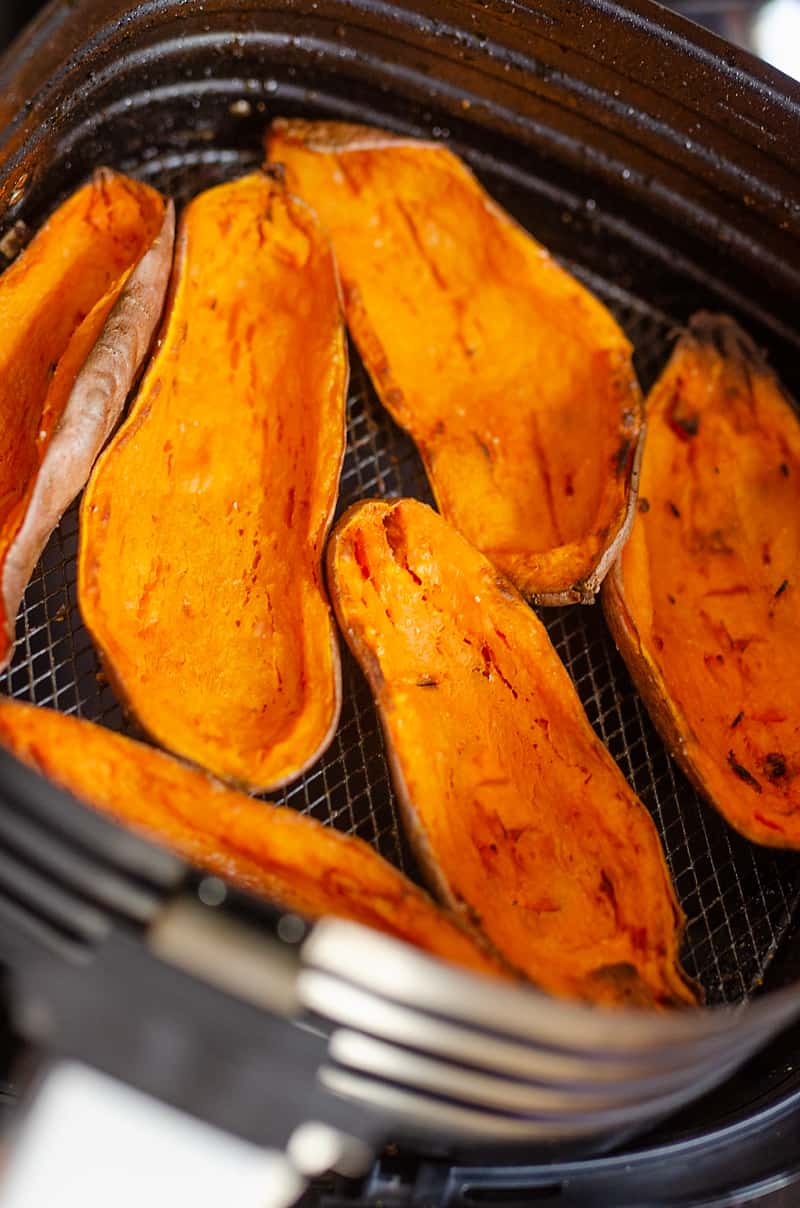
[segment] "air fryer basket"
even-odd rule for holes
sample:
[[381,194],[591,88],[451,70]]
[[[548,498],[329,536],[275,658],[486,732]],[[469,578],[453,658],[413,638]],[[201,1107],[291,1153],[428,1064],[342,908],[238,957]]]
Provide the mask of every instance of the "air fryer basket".
[[[606,1],[478,4],[458,0],[389,4],[374,0],[310,0],[306,3],[236,0],[64,3],[54,2],[0,72],[0,118],[14,119],[0,139],[0,234],[20,220],[31,228],[96,165],[109,162],[185,200],[199,189],[259,164],[262,128],[276,114],[337,116],[444,140],[468,159],[492,193],[610,306],[633,341],[642,386],[650,386],[683,320],[699,306],[734,313],[764,345],[790,388],[800,395],[798,130],[800,95],[788,80],[643,2],[623,7]],[[298,1000],[334,1027],[321,1080],[333,1095],[369,1104],[416,1131],[463,1132],[502,1141],[612,1135],[657,1117],[723,1077],[800,1008],[790,990],[762,997],[738,1011],[759,989],[793,919],[800,896],[800,859],[747,844],[699,799],[664,751],[605,628],[600,608],[574,607],[541,612],[596,729],[655,818],[688,922],[683,957],[716,1009],[669,1018],[595,1012],[480,982],[345,925],[322,923],[303,947]],[[80,620],[76,595],[77,508],[73,506],[52,538],[24,598],[14,660],[1,685],[7,694],[129,730]],[[361,673],[344,652],[344,713],[334,743],[320,762],[282,795],[287,804],[370,841],[414,877],[417,872],[402,836],[375,710]],[[430,495],[415,448],[380,407],[354,353],[340,511],[363,496]],[[25,896],[0,880],[0,903]],[[159,953],[175,954],[156,920]]]

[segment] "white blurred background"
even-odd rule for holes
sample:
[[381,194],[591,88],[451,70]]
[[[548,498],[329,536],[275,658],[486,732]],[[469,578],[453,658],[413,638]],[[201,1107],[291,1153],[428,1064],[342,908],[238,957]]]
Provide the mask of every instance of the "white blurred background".
[[708,27],[733,42],[748,49],[796,79],[800,79],[800,0],[692,0],[676,0],[668,5],[693,20]]

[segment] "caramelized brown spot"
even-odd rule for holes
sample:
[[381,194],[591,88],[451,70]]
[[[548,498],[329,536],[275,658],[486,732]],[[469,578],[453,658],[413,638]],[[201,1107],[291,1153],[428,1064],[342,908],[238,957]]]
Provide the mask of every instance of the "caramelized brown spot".
[[730,749],[727,759],[728,763],[735,775],[750,787],[760,794],[762,791],[762,787],[760,783],[752,773],[737,760],[734,752]]

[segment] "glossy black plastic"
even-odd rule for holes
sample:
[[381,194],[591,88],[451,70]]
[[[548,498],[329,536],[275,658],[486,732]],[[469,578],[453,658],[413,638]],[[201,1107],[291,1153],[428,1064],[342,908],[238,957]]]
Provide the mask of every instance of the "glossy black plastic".
[[[180,197],[259,160],[260,133],[271,114],[308,112],[376,123],[448,141],[470,160],[497,196],[556,251],[632,293],[640,293],[678,321],[700,307],[730,310],[770,347],[771,360],[800,395],[800,150],[800,91],[789,80],[651,4],[587,0],[497,1],[489,5],[450,0],[391,3],[386,0],[207,0],[202,4],[155,0],[133,6],[117,0],[54,1],[0,67],[0,231],[21,218],[30,229],[97,164],[107,162],[158,181]],[[2,761],[0,792],[10,805],[0,836],[14,856],[19,884],[11,897],[36,922],[71,917],[66,943],[100,949],[95,975],[119,977],[134,994],[137,976],[145,1015],[165,972],[150,975],[144,954],[126,959],[136,948],[127,928],[141,925],[155,896],[177,892],[183,872],[176,862],[154,877],[119,857],[120,834],[52,791],[46,798]],[[652,1141],[657,1148],[672,1135],[684,1155],[715,1146],[712,1133],[738,1111],[737,1137],[796,1109],[798,1083],[786,1055],[754,1101],[754,1069],[744,1072],[700,1115],[674,1121]],[[35,947],[35,999],[62,987],[61,1044],[122,1073],[132,1055],[68,1024],[73,1010],[90,1010],[92,978],[62,974],[75,952],[49,948],[67,963],[48,963],[48,941]],[[223,1112],[225,1125],[252,1137],[252,1099],[237,1090],[233,1083]],[[2,919],[8,958],[21,962],[28,939],[13,908]],[[182,1102],[217,1120],[222,1109],[172,1071]],[[230,1039],[236,1009],[220,1006],[218,1044],[240,1061],[246,1051]],[[461,1195],[470,1178],[436,1166],[437,1195]],[[103,898],[88,885],[98,864],[112,880]],[[569,1177],[565,1168],[542,1168],[526,1184]],[[582,1171],[612,1176],[619,1168],[601,1162]],[[169,1081],[155,1076],[151,1089],[169,1096]],[[310,1066],[297,1057],[297,1093]],[[17,807],[28,797],[37,804],[28,817]],[[173,1013],[170,1033],[178,1044],[182,1028]],[[180,985],[188,1010],[195,992]],[[782,1041],[789,1055],[797,1048],[794,1037]],[[187,1054],[200,1051],[187,1031]]]

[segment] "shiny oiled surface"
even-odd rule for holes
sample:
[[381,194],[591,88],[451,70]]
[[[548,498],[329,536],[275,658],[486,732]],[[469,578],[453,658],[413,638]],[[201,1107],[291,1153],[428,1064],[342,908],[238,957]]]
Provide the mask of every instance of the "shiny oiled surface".
[[85,721],[0,698],[0,745],[87,804],[239,886],[312,919],[328,914],[366,924],[472,970],[496,975],[509,976],[499,963],[413,884],[362,841],[340,833],[288,809],[253,800],[164,753]]
[[340,697],[338,649],[319,564],[337,494],[344,441],[347,354],[331,250],[312,213],[265,175],[255,174],[202,193],[183,212],[169,312],[156,355],[124,426],[98,462],[83,502],[79,578],[81,611],[118,693],[147,732],[162,745],[231,781],[264,790],[297,777],[325,746],[337,723]]
[[333,241],[342,278],[348,323],[383,404],[416,441],[441,511],[528,595],[552,604],[594,594],[593,572],[620,534],[626,515],[634,448],[641,421],[641,401],[628,340],[605,307],[495,204],[461,161],[448,149],[359,127],[294,121],[273,123],[268,140],[269,159],[285,165],[288,186],[316,208]]
[[[41,466],[76,379],[130,273],[160,231],[165,215],[165,202],[157,192],[118,173],[103,170],[62,204],[0,279],[0,574],[25,517]],[[4,595],[0,592],[0,663],[9,654],[14,617],[5,615]]]
[[731,824],[754,842],[800,848],[800,421],[773,373],[748,337],[729,318],[701,315],[694,319],[648,399],[648,428],[639,512],[616,574],[608,581],[604,601],[621,651],[668,745],[701,790]]
[[415,500],[356,504],[339,523],[329,545],[329,584],[340,624],[373,689],[382,718],[395,784],[409,833],[437,895],[476,922],[505,957],[548,991],[598,1002],[662,1005],[694,1001],[694,992],[681,973],[677,959],[681,917],[653,822],[591,729],[573,687],[539,620],[507,581],[439,515]]
[[[794,853],[749,844],[700,798],[667,754],[628,675],[598,608],[574,607],[545,610],[540,614],[596,731],[655,820],[687,920],[682,950],[685,967],[702,982],[709,1002],[738,1002],[757,992],[775,949],[784,942],[798,895],[798,870]],[[77,604],[78,507],[72,506],[56,530],[32,578],[19,614],[14,661],[0,679],[7,694],[85,716],[138,737],[141,730],[110,688]],[[349,652],[343,651],[343,713],[332,744],[310,769],[274,795],[278,801],[372,842],[384,856],[416,876],[415,865],[406,846],[372,695]],[[510,169],[514,183],[477,162],[486,186],[531,230],[547,222],[548,242],[612,310],[634,346],[640,379],[649,386],[667,359],[683,315],[657,271],[638,287],[625,273],[637,256],[633,248],[622,264],[614,258],[604,220],[595,221],[602,205],[585,222],[548,199],[549,175],[540,194],[534,175],[518,182],[518,165]],[[379,403],[358,358],[354,359],[348,406],[348,444],[338,503],[341,511],[362,497],[432,496],[413,443]],[[186,202],[206,187],[254,169],[262,119],[256,115],[252,142],[234,149],[222,134],[213,154],[137,160],[137,173],[180,202]],[[607,269],[601,277],[588,271],[587,256],[602,254]],[[209,93],[205,102],[214,113],[219,102]]]

